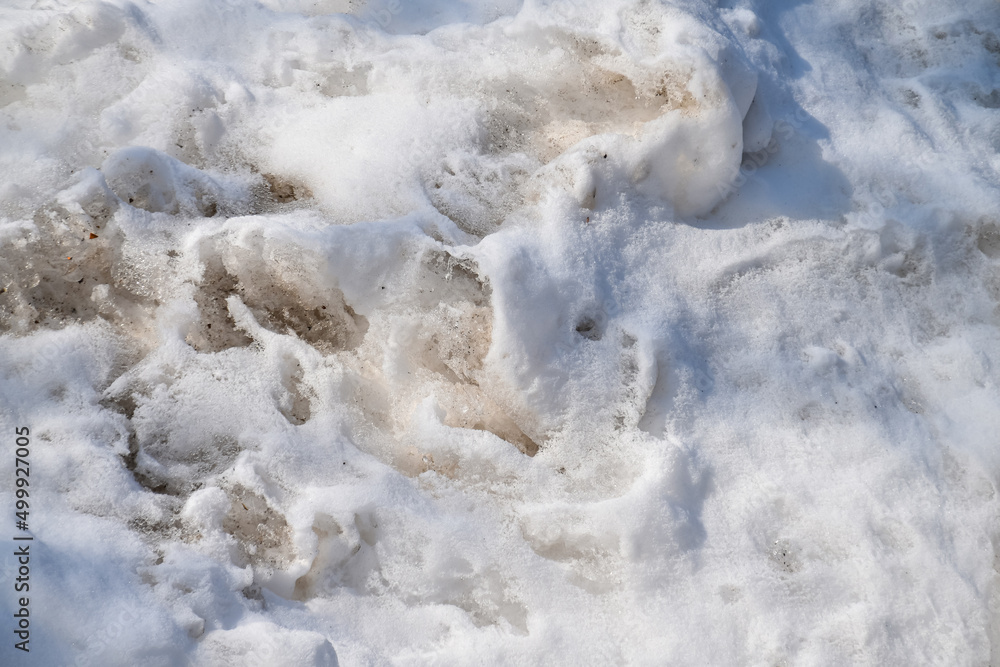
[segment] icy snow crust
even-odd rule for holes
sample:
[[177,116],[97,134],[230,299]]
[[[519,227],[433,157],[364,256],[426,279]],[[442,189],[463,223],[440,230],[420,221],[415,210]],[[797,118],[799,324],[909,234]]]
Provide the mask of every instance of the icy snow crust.
[[[682,664],[1000,664],[1000,386],[1000,13],[991,1],[708,2],[401,0],[7,2],[0,12],[0,420],[6,452],[16,425],[32,428],[32,655],[35,665]],[[0,476],[4,514],[13,523],[13,474]],[[6,583],[1,613],[9,621],[17,603]],[[16,566],[4,548],[5,583]],[[2,662],[15,659],[8,634]]]

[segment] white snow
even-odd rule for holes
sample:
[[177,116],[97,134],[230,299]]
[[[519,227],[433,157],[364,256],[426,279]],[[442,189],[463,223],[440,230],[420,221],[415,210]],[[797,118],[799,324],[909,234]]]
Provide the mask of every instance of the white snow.
[[[764,664],[1000,665],[1000,12],[992,0],[668,1],[612,0],[107,0],[8,0],[0,10],[0,425],[4,459],[0,495],[5,523],[2,664],[56,665]],[[31,655],[14,649],[14,429],[31,428]]]

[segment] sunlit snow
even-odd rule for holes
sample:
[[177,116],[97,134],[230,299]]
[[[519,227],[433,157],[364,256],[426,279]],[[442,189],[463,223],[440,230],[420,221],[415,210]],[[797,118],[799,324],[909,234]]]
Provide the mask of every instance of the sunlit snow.
[[[54,665],[1000,665],[1000,7],[994,0],[157,0],[6,0],[0,8],[0,474],[1,664]],[[16,650],[14,435],[30,427],[31,653]]]

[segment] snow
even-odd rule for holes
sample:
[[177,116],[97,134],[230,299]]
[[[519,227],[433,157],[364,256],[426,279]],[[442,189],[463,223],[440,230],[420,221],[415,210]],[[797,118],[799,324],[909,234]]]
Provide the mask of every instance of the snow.
[[[660,664],[1000,664],[1000,45],[1000,17],[994,2],[517,0],[9,1],[0,11],[0,423],[9,462],[0,480],[0,501],[14,533],[14,428],[31,428],[31,656],[20,655],[8,633],[1,661],[51,665]],[[14,548],[4,548],[2,614],[16,613]]]

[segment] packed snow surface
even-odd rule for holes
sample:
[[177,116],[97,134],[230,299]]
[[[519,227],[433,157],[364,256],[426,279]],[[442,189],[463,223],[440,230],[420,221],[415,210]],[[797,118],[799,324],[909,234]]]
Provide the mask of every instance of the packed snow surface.
[[[4,664],[121,665],[1000,665],[1000,7],[991,0],[263,0],[6,0],[0,10],[0,414]],[[31,654],[14,649],[14,432],[30,428]]]

